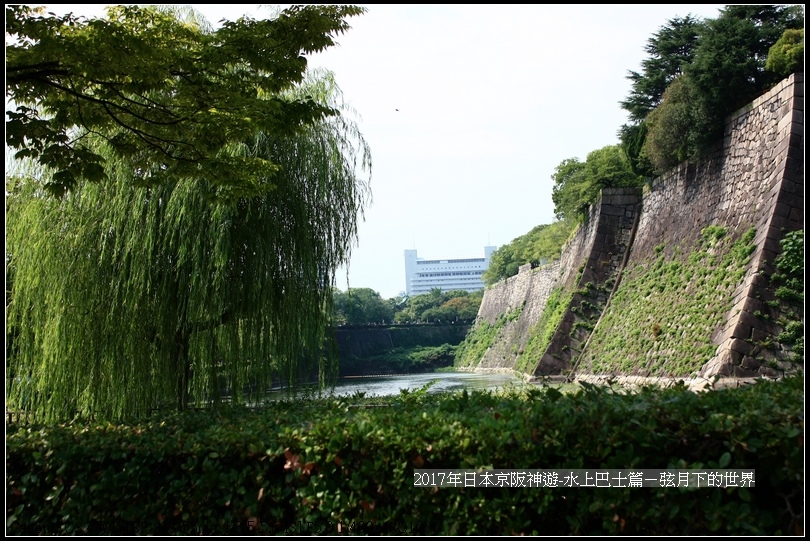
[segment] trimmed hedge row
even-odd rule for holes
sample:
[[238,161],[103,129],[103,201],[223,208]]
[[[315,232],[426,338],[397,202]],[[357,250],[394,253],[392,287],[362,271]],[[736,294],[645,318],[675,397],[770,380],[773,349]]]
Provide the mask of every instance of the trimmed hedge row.
[[[370,400],[361,396],[273,403],[261,411],[236,410],[184,414],[132,424],[87,426],[79,423],[49,427],[7,427],[7,534],[184,534],[311,533],[557,535],[575,534],[726,535],[801,533],[804,509],[803,458],[803,378],[794,378],[696,394],[681,387],[665,390],[647,388],[631,394],[605,387],[585,386],[580,392],[564,394],[552,387],[517,391],[432,394],[423,390]],[[756,468],[754,488],[414,488],[414,468],[576,469]]]

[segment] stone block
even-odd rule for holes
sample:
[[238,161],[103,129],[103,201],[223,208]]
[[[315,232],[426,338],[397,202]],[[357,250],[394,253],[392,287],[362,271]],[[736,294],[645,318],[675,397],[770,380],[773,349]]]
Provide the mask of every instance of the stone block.
[[793,222],[797,224],[803,224],[804,220],[804,214],[803,209],[797,208],[795,207],[791,209],[789,219]]
[[740,354],[740,358],[752,352],[754,348],[750,343],[742,339],[738,338],[733,338],[730,342],[728,346],[730,352],[732,356],[732,359],[736,360],[735,354]]
[[793,123],[790,128],[790,135],[787,136],[788,146],[797,150],[801,149],[804,142],[804,134],[802,133],[803,125],[797,123]]
[[785,169],[787,170],[800,172],[804,170],[804,161],[802,156],[798,156],[788,155],[785,165]]
[[709,378],[716,376],[727,376],[731,374],[731,364],[727,354],[728,352],[723,353],[725,354],[720,354],[716,357],[708,362],[699,372],[699,376]]
[[736,326],[728,326],[728,327],[715,330],[711,337],[711,342],[714,343],[719,344],[723,343],[727,340],[734,337]]
[[752,328],[751,333],[751,337],[750,337],[753,342],[761,342],[769,339],[773,339],[773,335],[762,330],[758,328]]
[[788,170],[784,170],[782,173],[782,179],[787,179],[794,183],[794,187],[799,186],[798,190],[794,189],[794,191],[789,192],[785,189],[782,193],[788,194],[793,197],[803,197],[803,193],[804,169],[798,171]]
[[763,322],[760,318],[755,316],[751,313],[746,311],[742,311],[738,316],[738,321],[749,326],[753,328],[760,328],[763,326]]
[[784,116],[778,121],[777,128],[779,132],[784,132],[790,128],[794,121],[794,115],[792,110],[788,109],[784,114]]
[[748,370],[756,371],[762,364],[753,357],[749,356],[744,356],[741,363],[741,367]]
[[739,321],[752,327],[752,329],[758,329],[769,334],[776,335],[780,332],[777,324],[771,320],[755,316],[752,314],[744,311],[740,313]]
[[764,311],[767,309],[765,304],[760,300],[756,298],[750,296],[746,298],[742,308],[745,312],[753,313],[757,311]]
[[782,179],[781,184],[781,191],[790,194],[801,194],[803,190],[803,186],[801,182],[790,176],[785,175]]
[[760,366],[757,372],[761,376],[771,378],[777,378],[782,375],[779,371],[773,368],[765,366]]
[[745,279],[744,287],[749,288],[755,289],[768,287],[768,278],[759,274],[750,274]]
[[581,284],[577,284],[577,288],[582,284],[595,281],[597,277],[594,271],[590,267],[586,267],[583,271],[582,277],[580,281]]
[[758,372],[755,370],[749,370],[742,367],[738,365],[733,367],[731,371],[731,375],[738,378],[753,377],[757,376]]
[[772,276],[775,271],[775,269],[772,264],[777,254],[767,249],[763,249],[760,254],[760,260],[756,268],[756,270],[760,272],[764,272],[768,276]]
[[752,327],[743,323],[739,323],[731,329],[729,333],[730,337],[746,340],[751,338],[752,331]]
[[779,217],[782,218],[788,218],[790,213],[791,207],[785,200],[781,200],[774,206],[773,213],[773,218]]
[[628,194],[626,195],[620,195],[616,196],[612,202],[618,206],[635,206],[640,200],[640,196],[635,194]]
[[778,229],[789,227],[790,222],[788,218],[790,206],[783,202],[777,202],[774,208],[771,218],[770,225]]

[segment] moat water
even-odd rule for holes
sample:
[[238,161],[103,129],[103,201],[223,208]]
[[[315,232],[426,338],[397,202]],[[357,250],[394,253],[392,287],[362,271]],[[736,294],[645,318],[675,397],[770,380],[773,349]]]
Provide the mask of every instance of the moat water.
[[[334,389],[321,392],[328,396],[348,396],[358,393],[363,393],[366,397],[399,395],[403,390],[416,391],[435,381],[427,390],[428,393],[437,393],[467,390],[495,390],[510,387],[519,387],[527,385],[524,380],[516,376],[509,374],[475,373],[470,372],[438,372],[430,373],[381,376],[366,376],[339,378]],[[274,391],[282,395],[281,391]]]

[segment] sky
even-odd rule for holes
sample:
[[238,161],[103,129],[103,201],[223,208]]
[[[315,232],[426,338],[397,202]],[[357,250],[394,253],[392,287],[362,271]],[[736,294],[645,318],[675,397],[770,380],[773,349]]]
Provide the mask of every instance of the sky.
[[[367,13],[349,20],[352,29],[337,38],[338,46],[308,57],[310,67],[331,70],[371,151],[371,200],[358,224],[358,236],[349,264],[338,272],[338,288],[371,288],[387,299],[405,292],[404,249],[416,249],[420,259],[483,258],[485,246],[502,246],[540,225],[554,222],[554,206],[551,198],[555,168],[566,158],[585,160],[589,152],[619,143],[617,132],[629,119],[619,104],[631,91],[628,70],[640,71],[647,40],[672,18],[690,15],[701,18],[716,18],[723,5],[698,4],[622,5],[432,5],[366,4]],[[259,17],[270,12],[255,5],[193,5],[212,23],[245,15]],[[102,15],[102,5],[47,5],[50,11],[90,16]]]

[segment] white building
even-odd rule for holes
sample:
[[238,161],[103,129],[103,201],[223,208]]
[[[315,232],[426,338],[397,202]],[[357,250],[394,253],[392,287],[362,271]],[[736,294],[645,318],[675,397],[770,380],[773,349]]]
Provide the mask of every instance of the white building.
[[412,296],[428,293],[434,288],[440,288],[443,292],[455,290],[475,291],[483,289],[485,285],[481,276],[488,267],[491,255],[498,247],[490,246],[485,246],[483,258],[447,259],[426,260],[417,257],[417,250],[405,250],[406,288],[407,295]]

